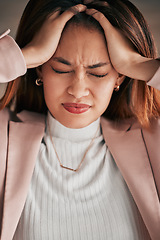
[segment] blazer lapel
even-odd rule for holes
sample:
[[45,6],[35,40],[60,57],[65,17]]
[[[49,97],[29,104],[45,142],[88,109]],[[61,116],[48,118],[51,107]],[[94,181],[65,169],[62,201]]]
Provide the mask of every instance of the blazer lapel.
[[112,123],[102,118],[101,122],[103,134],[106,142],[113,156],[115,161],[123,176],[137,205],[141,214],[145,224],[149,232],[151,237],[155,240],[160,239],[160,233],[159,229],[160,223],[160,204],[152,171],[150,163],[147,152],[146,146],[144,143],[142,136],[142,131],[140,127],[135,125],[134,124],[131,128],[131,124],[126,124],[120,128],[120,129],[112,125]]
[[143,133],[144,140],[148,151],[149,159],[150,157],[150,161],[152,168],[153,173],[154,171],[154,176],[157,188],[157,190],[159,194],[159,200],[160,198],[160,153],[159,149],[160,143],[160,130],[159,132],[160,126],[160,120],[156,121],[153,121],[153,124],[152,131],[148,131],[144,129],[142,133]]
[[26,198],[34,167],[36,158],[39,150],[40,143],[42,139],[44,132],[44,124],[37,124],[37,122],[27,121],[29,122],[9,122],[9,142],[8,155],[7,166],[6,183],[4,201],[4,208],[2,224],[1,240],[11,240],[13,237],[15,231],[22,211],[25,203]]

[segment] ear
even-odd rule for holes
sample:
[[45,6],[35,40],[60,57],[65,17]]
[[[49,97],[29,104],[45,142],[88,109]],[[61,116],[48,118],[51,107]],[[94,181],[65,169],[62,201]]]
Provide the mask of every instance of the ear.
[[126,76],[118,73],[117,81],[116,82],[115,87],[120,86],[124,80]]

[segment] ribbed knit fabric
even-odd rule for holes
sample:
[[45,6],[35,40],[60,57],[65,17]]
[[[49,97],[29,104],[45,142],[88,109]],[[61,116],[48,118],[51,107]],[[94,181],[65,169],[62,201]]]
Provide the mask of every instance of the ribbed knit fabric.
[[77,168],[99,125],[99,131],[91,148],[87,154],[79,172],[74,172],[61,168],[55,154],[47,129],[42,143],[40,149],[27,198],[14,238],[14,240],[146,240],[150,239],[138,210],[122,176],[116,165],[114,160],[104,142],[100,127],[100,119],[96,120],[95,122],[84,128],[78,129],[72,129],[66,128],[48,114],[48,117],[51,128],[51,133],[60,159],[65,166],[73,168]]

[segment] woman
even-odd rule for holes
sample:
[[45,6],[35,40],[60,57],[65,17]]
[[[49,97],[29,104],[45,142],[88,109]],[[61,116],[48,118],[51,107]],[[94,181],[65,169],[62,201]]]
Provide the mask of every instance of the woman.
[[[160,188],[159,181],[159,160],[158,145],[160,141],[159,117],[160,113],[159,91],[152,87],[159,89],[160,63],[156,57],[154,43],[144,19],[137,9],[128,1],[94,1],[90,2],[68,1],[41,1],[31,0],[28,4],[21,21],[16,40],[19,46],[5,33],[0,39],[1,55],[1,82],[9,81],[6,92],[1,102],[0,122],[1,142],[0,146],[1,156],[0,180],[1,188],[1,240],[20,239],[137,239],[159,239],[160,210],[159,197]],[[10,112],[7,107],[11,106],[14,100],[14,112]]]

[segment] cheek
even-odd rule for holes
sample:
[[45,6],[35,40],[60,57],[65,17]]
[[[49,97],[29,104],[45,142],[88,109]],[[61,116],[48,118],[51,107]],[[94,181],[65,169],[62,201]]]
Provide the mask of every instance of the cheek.
[[43,83],[44,96],[46,104],[49,106],[49,105],[57,102],[57,99],[60,99],[60,97],[62,94],[62,93],[64,90],[60,84],[58,84],[58,82],[53,80],[49,80],[49,78],[47,82],[47,78]]
[[111,99],[114,89],[116,81],[117,78],[113,77],[114,78],[108,78],[108,80],[103,82],[99,83],[99,85],[97,85],[97,87],[95,91],[96,91],[96,104],[97,102],[96,107],[97,111],[101,112],[100,113],[101,116],[107,108]]
[[56,75],[55,77],[55,74],[53,72],[49,71],[44,71],[43,78],[43,86],[45,98],[54,98],[62,92],[63,92],[65,87],[64,84],[64,83],[61,78]]
[[97,86],[96,91],[97,98],[101,99],[102,101],[106,99],[106,100],[110,100],[111,97],[114,90],[115,84],[115,80],[110,79],[101,83]]
[[57,86],[57,85],[54,80],[54,76],[51,75],[53,74],[45,74],[45,73],[44,71],[43,78],[43,85],[44,97],[47,107],[50,108],[50,104],[52,103],[52,105],[54,101],[55,102],[56,95],[58,92],[57,90],[56,92]]
[[61,96],[60,95],[60,91],[58,87],[57,89],[57,86],[54,81],[49,80],[45,79],[45,81],[43,83],[43,87],[45,103],[46,103],[47,107],[54,117],[55,115],[55,114],[59,105],[57,104],[60,100]]

